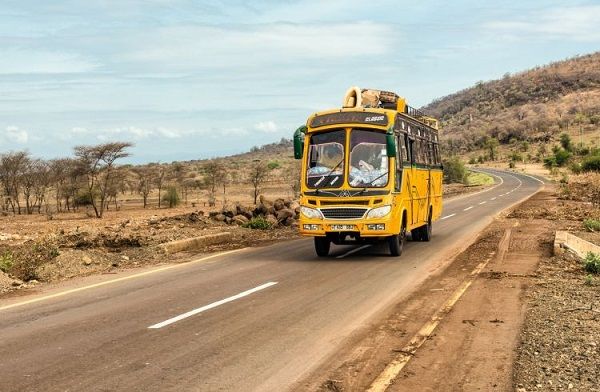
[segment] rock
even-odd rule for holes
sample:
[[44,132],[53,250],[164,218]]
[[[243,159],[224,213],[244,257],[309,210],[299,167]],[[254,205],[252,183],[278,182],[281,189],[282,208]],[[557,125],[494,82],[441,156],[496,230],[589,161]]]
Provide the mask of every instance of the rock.
[[214,220],[222,222],[226,220],[227,217],[223,214],[218,214],[213,217]]
[[259,198],[260,204],[267,205],[265,206],[269,207],[273,205],[273,202],[267,199],[264,195],[260,195]]
[[212,211],[210,212],[209,213],[209,218],[213,218],[221,213],[216,211]]
[[192,213],[188,215],[188,221],[192,222],[193,223],[198,222],[200,219],[200,215],[196,212],[192,212]]
[[257,216],[261,215],[265,216],[268,214],[269,210],[269,209],[265,204],[261,203],[259,204],[258,204],[254,211],[254,215]]
[[273,215],[270,214],[266,216],[265,220],[271,224],[273,226],[277,225],[278,223],[278,222],[277,218]]
[[10,284],[15,287],[23,285],[25,283],[22,280],[18,279],[14,279],[12,283]]
[[242,215],[244,216],[249,220],[253,218],[253,213],[249,211],[247,211],[243,214]]
[[278,211],[282,210],[286,207],[283,199],[278,199],[274,202],[273,206],[276,211]]
[[122,260],[127,261],[130,259],[127,255],[122,255],[121,258]]
[[268,208],[268,214],[276,215],[277,211],[273,206],[272,206]]
[[296,224],[296,219],[295,221],[294,217],[287,217],[283,222],[284,225],[287,226],[292,226]]
[[241,226],[242,225],[246,224],[249,220],[246,216],[242,215],[236,215],[233,219],[233,223],[234,223]]
[[85,255],[83,256],[82,257],[82,263],[83,265],[88,266],[92,264],[92,260],[89,256]]
[[277,220],[281,222],[282,221],[286,220],[288,218],[293,218],[295,215],[294,211],[293,211],[289,209],[282,209],[276,213]]
[[148,219],[148,224],[152,225],[156,225],[156,224],[160,223],[160,218],[158,216],[154,215]]

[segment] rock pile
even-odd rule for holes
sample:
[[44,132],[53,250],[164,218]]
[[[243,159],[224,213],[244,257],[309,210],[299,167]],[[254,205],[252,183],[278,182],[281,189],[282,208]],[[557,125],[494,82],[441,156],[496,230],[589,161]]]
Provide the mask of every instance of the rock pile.
[[293,200],[285,200],[281,198],[271,201],[262,196],[256,207],[246,207],[239,204],[224,207],[221,211],[218,211],[209,213],[209,217],[216,221],[231,224],[244,225],[254,218],[262,217],[273,226],[295,226],[300,210],[300,206],[298,202]]

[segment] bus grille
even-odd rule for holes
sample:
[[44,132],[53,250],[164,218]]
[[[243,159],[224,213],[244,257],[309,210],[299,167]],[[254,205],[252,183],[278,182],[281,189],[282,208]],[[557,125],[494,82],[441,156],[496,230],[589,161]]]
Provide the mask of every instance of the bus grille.
[[358,219],[362,218],[367,210],[366,208],[345,208],[324,208],[320,210],[326,219]]

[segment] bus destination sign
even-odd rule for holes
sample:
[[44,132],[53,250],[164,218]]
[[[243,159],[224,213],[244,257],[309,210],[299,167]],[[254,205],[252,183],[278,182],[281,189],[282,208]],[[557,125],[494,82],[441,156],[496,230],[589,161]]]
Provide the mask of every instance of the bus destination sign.
[[314,128],[329,125],[348,123],[373,124],[375,125],[386,126],[388,125],[388,120],[386,115],[382,113],[366,112],[336,112],[328,114],[319,115],[312,118],[309,125]]

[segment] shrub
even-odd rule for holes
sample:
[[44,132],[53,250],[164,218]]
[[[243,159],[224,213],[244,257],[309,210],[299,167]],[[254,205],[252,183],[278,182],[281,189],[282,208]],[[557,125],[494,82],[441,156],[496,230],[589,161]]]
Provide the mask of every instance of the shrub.
[[582,170],[581,166],[579,163],[573,162],[569,167],[570,170],[575,174],[580,174]]
[[258,216],[253,218],[246,223],[241,226],[243,227],[252,229],[256,229],[265,230],[270,229],[273,225],[263,217],[262,216]]
[[470,164],[476,164],[477,162],[476,158],[474,157],[470,157],[469,161],[467,162]]
[[269,170],[273,170],[281,167],[280,163],[277,161],[272,161],[268,163],[267,166]]
[[600,233],[600,220],[590,219],[586,219],[583,223],[584,226],[587,230],[592,231],[599,231]]
[[169,207],[170,208],[177,207],[175,206],[179,205],[181,200],[176,188],[174,186],[170,186],[169,188],[168,186],[166,193],[163,195],[162,200],[167,203],[168,203]]
[[516,166],[515,162],[511,160],[509,163],[509,168],[515,168]]
[[581,165],[581,170],[585,172],[600,172],[600,156],[596,155],[597,156],[590,156],[584,159]]
[[600,255],[590,252],[589,251],[584,260],[584,267],[585,271],[591,274],[600,274]]
[[447,183],[464,183],[466,179],[467,172],[462,161],[457,157],[452,157],[444,162],[444,178]]
[[564,133],[560,135],[560,143],[563,149],[567,151],[572,151],[573,147],[570,136],[568,134]]
[[10,270],[14,263],[12,253],[9,251],[5,251],[5,253],[4,254],[0,256],[0,271],[7,273]]

